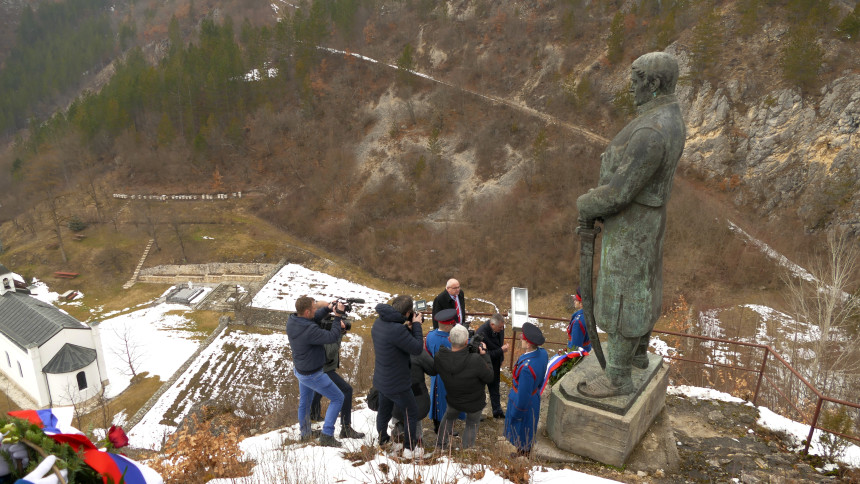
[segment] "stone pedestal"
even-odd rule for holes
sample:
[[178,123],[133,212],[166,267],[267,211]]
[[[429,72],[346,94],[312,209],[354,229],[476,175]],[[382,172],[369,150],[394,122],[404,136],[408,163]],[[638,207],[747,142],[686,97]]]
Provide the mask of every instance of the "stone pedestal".
[[608,465],[622,467],[640,440],[664,406],[668,379],[668,369],[663,365],[661,356],[649,354],[649,366],[643,370],[634,368],[632,378],[637,391],[629,395],[598,399],[586,397],[578,392],[577,387],[579,382],[602,372],[596,357],[590,356],[553,386],[550,396],[546,428],[548,436],[560,449],[579,455],[588,457]]

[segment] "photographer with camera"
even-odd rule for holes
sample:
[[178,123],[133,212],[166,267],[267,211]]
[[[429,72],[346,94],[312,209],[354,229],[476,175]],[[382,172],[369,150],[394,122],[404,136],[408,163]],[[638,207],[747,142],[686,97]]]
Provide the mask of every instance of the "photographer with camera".
[[412,297],[405,295],[401,295],[394,298],[391,304],[378,304],[375,309],[379,315],[372,327],[371,332],[375,354],[373,385],[378,391],[378,406],[376,423],[380,445],[384,445],[390,441],[388,427],[395,404],[404,410],[406,422],[406,433],[403,452],[403,458],[423,457],[425,451],[418,445],[417,424],[422,416],[418,414],[418,407],[412,389],[410,366],[410,356],[420,354],[423,350],[422,313],[414,311]]
[[[326,362],[322,370],[340,390],[344,396],[344,400],[340,410],[341,424],[340,438],[361,439],[366,434],[354,430],[351,425],[351,415],[353,400],[353,387],[335,372],[339,367],[339,351],[343,335],[351,329],[351,321],[344,319],[347,313],[352,310],[351,303],[364,300],[347,299],[345,304],[334,305],[333,311],[324,318],[320,323],[321,328],[329,331],[332,325],[340,327],[343,322],[343,328],[340,332],[340,336],[336,342],[324,345],[326,358]],[[322,394],[315,391],[310,410],[310,421],[321,421],[321,404]],[[344,307],[342,312],[337,309],[342,305]]]
[[505,343],[505,321],[503,316],[499,313],[495,313],[482,325],[477,329],[476,336],[480,336],[486,345],[487,352],[491,359],[494,379],[486,385],[489,392],[493,418],[505,419],[505,414],[500,403],[500,367],[504,358],[504,354],[509,350],[509,344]]
[[451,348],[440,347],[435,357],[435,367],[447,390],[446,400],[447,408],[437,435],[437,448],[445,450],[453,433],[453,425],[462,411],[466,413],[465,427],[462,438],[462,449],[470,448],[474,445],[482,412],[486,404],[484,386],[493,379],[490,356],[486,354],[486,345],[476,336],[470,344],[467,328],[456,324],[450,331]]
[[323,320],[334,308],[343,313],[344,307],[343,303],[331,303],[314,311],[315,300],[305,295],[295,300],[296,313],[290,315],[286,325],[286,330],[291,348],[295,375],[298,380],[300,393],[298,412],[301,440],[309,440],[314,436],[310,423],[310,407],[314,392],[318,392],[330,400],[319,442],[321,446],[340,447],[341,443],[334,438],[334,425],[344,401],[343,393],[322,370],[326,360],[324,345],[338,342],[345,325],[341,320],[336,324],[331,324],[328,331],[321,326]]

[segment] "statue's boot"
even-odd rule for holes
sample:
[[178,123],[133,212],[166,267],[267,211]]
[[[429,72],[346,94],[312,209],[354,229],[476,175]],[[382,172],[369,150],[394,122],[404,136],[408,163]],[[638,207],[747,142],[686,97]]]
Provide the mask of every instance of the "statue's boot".
[[649,363],[647,355],[643,354],[644,355],[638,355],[638,354],[633,357],[632,362],[633,366],[639,369],[645,369],[648,367]]
[[634,392],[633,384],[630,375],[609,378],[605,373],[592,380],[580,382],[577,387],[578,391],[585,396],[592,398],[604,398],[629,394]]

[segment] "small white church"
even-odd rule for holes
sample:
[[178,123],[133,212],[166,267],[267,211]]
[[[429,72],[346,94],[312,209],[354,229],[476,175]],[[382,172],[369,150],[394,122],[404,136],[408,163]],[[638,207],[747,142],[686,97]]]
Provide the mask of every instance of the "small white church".
[[41,408],[78,404],[97,396],[108,382],[97,322],[88,327],[64,311],[33,297],[18,276],[0,264],[0,371],[29,396]]

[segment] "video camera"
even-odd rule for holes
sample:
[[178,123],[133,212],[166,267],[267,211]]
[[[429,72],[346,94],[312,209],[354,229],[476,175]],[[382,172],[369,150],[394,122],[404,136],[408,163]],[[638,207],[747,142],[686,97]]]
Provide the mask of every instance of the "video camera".
[[468,351],[471,353],[480,353],[481,347],[483,343],[483,336],[479,334],[474,334],[471,338],[468,345]]
[[[334,310],[324,318],[319,323],[322,328],[329,331],[335,317],[341,317],[344,324],[343,332],[350,331],[352,326],[352,321],[347,318],[347,314],[353,310],[353,304],[361,304],[365,303],[365,300],[361,298],[337,298],[333,300]],[[343,312],[338,312],[337,307],[338,303],[344,303],[344,308]]]

